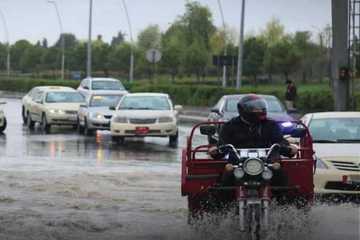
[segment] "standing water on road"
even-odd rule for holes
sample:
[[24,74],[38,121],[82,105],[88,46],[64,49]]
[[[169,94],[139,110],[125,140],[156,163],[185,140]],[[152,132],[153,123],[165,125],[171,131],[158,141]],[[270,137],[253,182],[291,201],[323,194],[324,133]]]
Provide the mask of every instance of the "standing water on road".
[[[21,101],[7,98],[8,104],[4,106],[8,121],[8,126],[4,135],[0,135],[0,239],[149,239],[240,239],[241,235],[236,230],[232,216],[208,216],[196,227],[187,226],[187,200],[180,195],[180,164],[181,148],[185,146],[186,138],[192,126],[180,126],[179,148],[169,148],[167,139],[129,140],[123,146],[112,143],[109,132],[101,132],[93,137],[86,137],[76,134],[72,128],[55,128],[52,134],[47,135],[38,129],[30,132],[21,123]],[[316,205],[308,215],[294,209],[279,209],[273,213],[273,231],[265,239],[340,239],[355,240],[359,239],[359,210],[357,206],[349,205]],[[197,141],[204,141],[204,137],[197,135]]]

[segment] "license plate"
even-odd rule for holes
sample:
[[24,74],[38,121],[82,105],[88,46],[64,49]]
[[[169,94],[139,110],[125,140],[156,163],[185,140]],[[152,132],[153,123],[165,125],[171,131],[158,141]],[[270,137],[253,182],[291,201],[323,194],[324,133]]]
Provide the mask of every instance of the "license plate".
[[149,128],[147,127],[136,127],[135,132],[136,134],[140,135],[144,135],[148,133],[149,132]]

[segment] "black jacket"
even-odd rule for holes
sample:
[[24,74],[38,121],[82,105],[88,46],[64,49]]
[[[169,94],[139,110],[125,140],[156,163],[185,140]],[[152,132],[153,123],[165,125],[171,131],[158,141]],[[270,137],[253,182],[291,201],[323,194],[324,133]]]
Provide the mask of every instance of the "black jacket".
[[284,139],[280,129],[276,122],[270,120],[266,120],[262,122],[254,127],[250,126],[246,123],[239,117],[235,117],[223,125],[220,132],[218,145],[231,144],[236,148],[268,148],[277,143],[281,145],[280,154],[284,156],[291,157],[291,152],[289,147],[289,143]]

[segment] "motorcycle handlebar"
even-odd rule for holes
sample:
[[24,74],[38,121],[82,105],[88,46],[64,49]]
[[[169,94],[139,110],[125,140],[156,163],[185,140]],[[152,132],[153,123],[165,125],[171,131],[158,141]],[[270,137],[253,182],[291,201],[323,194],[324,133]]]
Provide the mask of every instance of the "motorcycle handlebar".
[[[225,154],[229,152],[231,152],[235,154],[235,155],[240,161],[241,157],[237,149],[231,144],[227,144],[218,147],[218,152],[221,154]],[[267,156],[267,160],[270,160],[272,155],[276,152],[279,152],[281,147],[280,145],[276,143],[277,144],[273,144],[268,150]]]

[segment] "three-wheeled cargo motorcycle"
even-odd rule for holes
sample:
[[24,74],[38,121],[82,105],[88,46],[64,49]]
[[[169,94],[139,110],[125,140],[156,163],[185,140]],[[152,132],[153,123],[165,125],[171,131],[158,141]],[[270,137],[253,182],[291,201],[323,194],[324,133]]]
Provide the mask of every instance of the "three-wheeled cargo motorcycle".
[[[236,149],[231,145],[218,146],[219,151],[225,156],[220,159],[213,159],[208,155],[209,148],[214,145],[207,143],[203,145],[194,146],[195,133],[199,129],[201,134],[209,136],[216,134],[217,130],[222,126],[223,122],[204,122],[194,126],[187,140],[187,144],[182,153],[181,191],[183,196],[188,196],[189,224],[193,222],[205,213],[222,210],[234,210],[238,222],[239,230],[255,236],[249,239],[258,239],[260,231],[265,231],[269,225],[269,213],[272,201],[276,201],[282,204],[294,204],[298,207],[310,207],[314,197],[313,175],[316,167],[311,136],[307,127],[300,122],[286,123],[294,125],[285,137],[298,146],[298,152],[294,158],[286,158],[276,154],[279,150],[280,146],[276,144],[267,149]],[[231,163],[234,182],[230,185],[224,185],[222,179],[225,172],[224,167]],[[282,185],[277,186],[272,183],[273,176],[276,171],[280,171],[287,177],[286,186]]]

